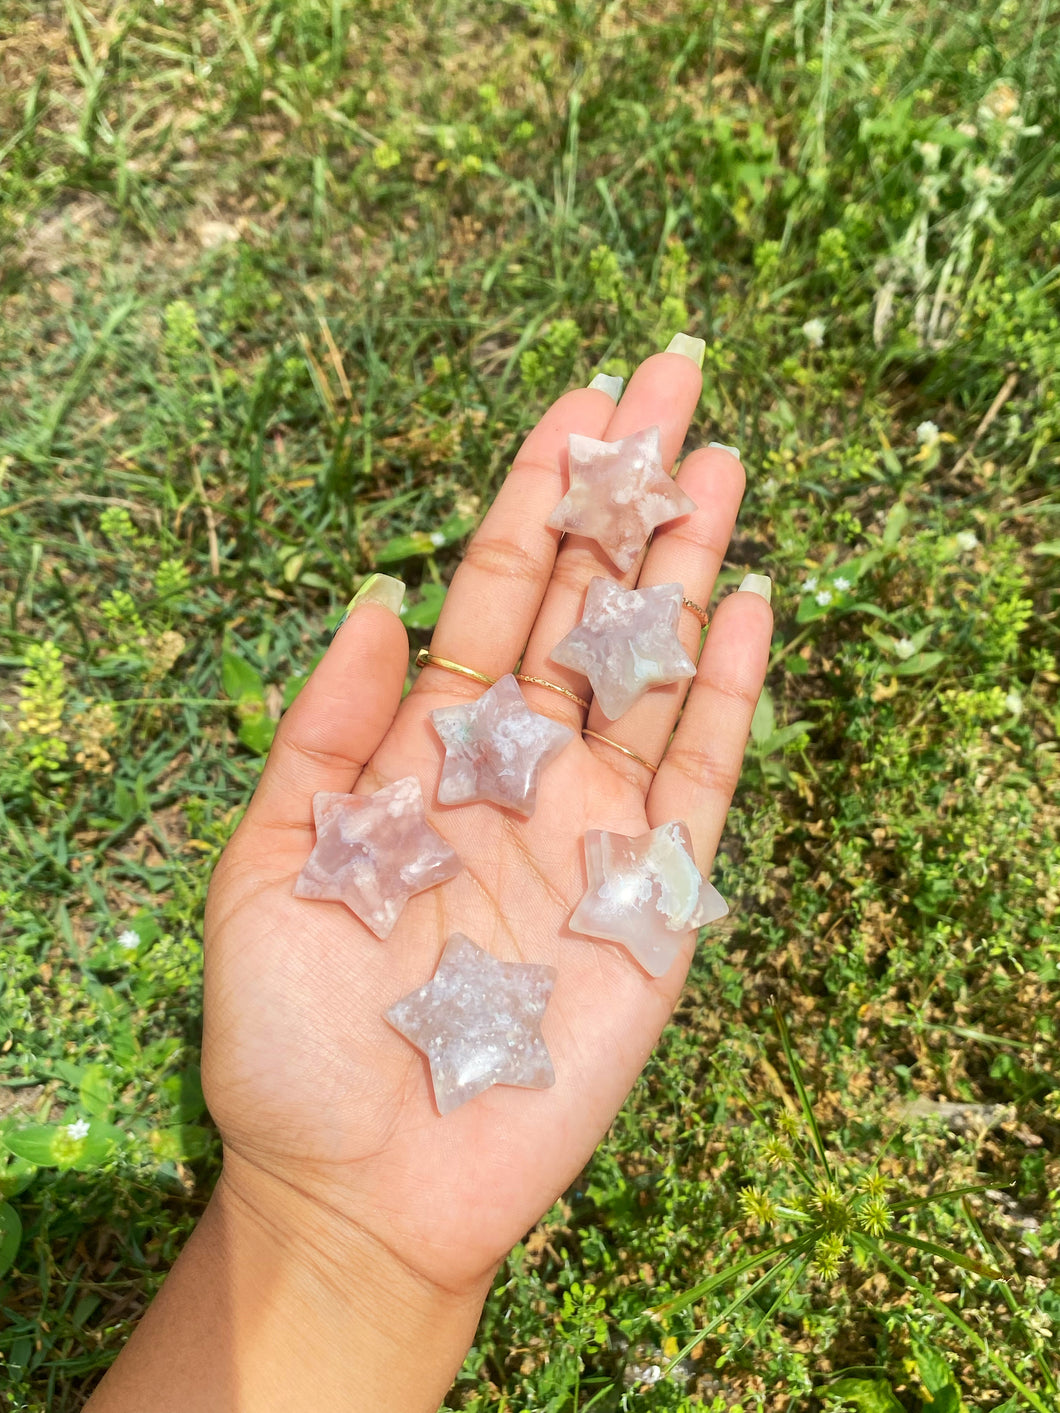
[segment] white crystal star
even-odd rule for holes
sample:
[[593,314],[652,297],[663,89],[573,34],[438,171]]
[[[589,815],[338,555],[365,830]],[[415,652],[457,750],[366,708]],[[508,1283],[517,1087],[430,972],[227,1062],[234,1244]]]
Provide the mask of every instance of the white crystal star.
[[611,721],[624,713],[647,689],[695,675],[696,666],[682,647],[676,633],[683,592],[679,584],[660,585],[638,590],[626,590],[602,577],[590,581],[582,618],[578,626],[562,640],[550,656],[555,662],[583,673],[589,680],[598,705]]
[[534,812],[540,771],[559,754],[575,734],[571,728],[529,709],[513,674],[506,674],[474,702],[432,710],[430,718],[447,751],[437,794],[438,803],[449,805],[488,801],[529,816]]
[[452,847],[427,824],[419,781],[412,776],[399,780],[370,796],[321,792],[314,795],[313,806],[317,842],[294,886],[294,896],[342,902],[380,939],[388,937],[409,897],[452,878],[462,867]]
[[594,539],[622,572],[631,568],[655,527],[696,510],[696,505],[663,469],[659,428],[655,426],[610,443],[578,434],[569,435],[569,490],[547,521],[549,527]]
[[588,888],[570,920],[570,929],[579,934],[623,945],[650,976],[663,976],[672,966],[688,933],[725,915],[729,909],[713,885],[703,879],[694,862],[689,831],[684,823],[675,820],[636,838],[594,829],[585,835]]
[[541,1031],[541,1022],[558,974],[552,966],[501,962],[458,932],[449,938],[433,979],[394,1004],[385,1014],[390,1024],[428,1058],[437,1107],[442,1116],[496,1084],[544,1090],[555,1083],[554,1071]]

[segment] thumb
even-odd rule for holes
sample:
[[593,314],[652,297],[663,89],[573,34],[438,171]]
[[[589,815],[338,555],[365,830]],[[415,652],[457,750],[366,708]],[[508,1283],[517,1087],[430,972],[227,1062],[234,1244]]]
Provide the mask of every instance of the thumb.
[[401,580],[375,573],[359,589],[325,654],[281,722],[246,819],[257,827],[270,828],[309,825],[312,820],[312,796],[319,791],[348,793],[387,732],[399,707],[408,667],[408,640],[398,613],[406,589]]

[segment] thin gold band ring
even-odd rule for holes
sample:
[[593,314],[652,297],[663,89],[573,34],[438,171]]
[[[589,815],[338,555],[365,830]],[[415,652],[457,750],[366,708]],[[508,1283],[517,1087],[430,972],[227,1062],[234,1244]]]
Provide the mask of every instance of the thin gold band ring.
[[426,648],[421,648],[417,654],[416,659],[416,667],[433,666],[463,676],[487,686],[492,686],[496,683],[494,678],[444,658],[435,656]]
[[[447,659],[434,655],[427,648],[422,648],[416,655],[416,667],[433,666],[463,676],[487,686],[493,686],[497,679]],[[588,709],[589,703],[564,687],[533,676],[519,674],[515,680],[541,686],[568,698],[583,709]]]
[[699,620],[702,626],[706,628],[708,621],[708,615],[706,609],[688,598],[683,598],[682,601],[683,606],[691,611]]
[[637,763],[645,767],[654,776],[657,772],[658,768],[627,747],[601,734],[583,727],[582,735],[599,741],[611,747]]
[[583,709],[588,709],[589,702],[562,686],[528,674],[516,674],[516,680],[521,683],[530,683],[562,695],[569,699]]

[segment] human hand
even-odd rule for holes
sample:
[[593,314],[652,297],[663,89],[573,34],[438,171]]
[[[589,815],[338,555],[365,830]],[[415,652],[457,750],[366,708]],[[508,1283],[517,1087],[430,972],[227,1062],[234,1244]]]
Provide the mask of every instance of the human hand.
[[[576,727],[588,726],[661,763],[656,775],[602,743],[577,737],[542,774],[536,812],[525,821],[489,805],[433,808],[442,751],[428,711],[479,696],[484,688],[442,669],[426,667],[402,703],[409,648],[399,618],[377,603],[357,606],[282,723],[260,786],[213,879],[207,913],[205,1082],[234,1178],[262,1174],[317,1204],[328,1221],[365,1230],[424,1280],[452,1292],[476,1288],[584,1165],[638,1075],[678,996],[695,939],[667,975],[652,980],[620,949],[570,934],[566,922],[584,890],[582,835],[592,827],[634,835],[672,819],[688,822],[698,867],[707,876],[723,826],[764,673],[772,625],[767,603],[756,594],[738,594],[719,605],[673,742],[686,684],[653,690],[615,723],[533,684],[522,689],[530,707]],[[596,546],[578,538],[564,543],[544,523],[566,489],[566,441],[572,430],[611,441],[658,422],[667,466],[679,452],[700,391],[700,374],[690,358],[664,352],[641,365],[617,409],[605,393],[587,388],[561,397],[530,435],[454,577],[431,651],[496,678],[517,668],[589,697],[586,681],[549,661],[549,653],[578,620],[591,576],[619,577]],[[447,937],[456,930],[502,959],[551,963],[559,974],[543,1027],[556,1072],[556,1087],[541,1092],[497,1086],[441,1120],[436,1112],[423,1058],[383,1019],[387,1006],[430,979]],[[465,866],[453,881],[412,898],[387,942],[379,942],[344,907],[296,898],[291,888],[314,843],[311,803],[315,791],[370,793],[410,773],[421,779],[431,825],[451,843]],[[700,509],[656,533],[639,567],[621,579],[628,586],[678,581],[693,602],[708,602],[744,489],[741,463],[725,449],[706,449],[687,456],[677,478]],[[694,658],[701,628],[692,612],[682,611],[679,636]]]

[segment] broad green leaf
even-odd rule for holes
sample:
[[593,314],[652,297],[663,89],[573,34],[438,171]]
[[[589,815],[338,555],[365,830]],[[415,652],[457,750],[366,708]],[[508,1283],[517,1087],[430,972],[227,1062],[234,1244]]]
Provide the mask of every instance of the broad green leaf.
[[417,601],[407,607],[401,616],[407,627],[415,629],[424,629],[433,627],[437,622],[444,602],[446,590],[445,586],[431,583],[424,586]]
[[904,661],[894,664],[891,670],[897,676],[921,675],[932,670],[945,660],[946,655],[941,652],[918,653]]
[[902,502],[896,502],[888,512],[885,524],[882,540],[884,547],[891,549],[897,544],[909,519],[909,510]]
[[126,1138],[124,1132],[115,1125],[97,1119],[91,1122],[88,1135],[80,1142],[75,1153],[63,1161],[63,1165],[79,1171],[90,1171],[100,1166]]
[[222,656],[222,685],[227,696],[237,703],[264,702],[264,683],[260,675],[252,666],[236,653],[226,650]]
[[14,1263],[22,1239],[22,1224],[18,1212],[6,1201],[0,1204],[0,1277],[4,1276]]
[[201,1074],[199,1065],[190,1065],[179,1073],[169,1077],[163,1082],[162,1089],[181,1121],[187,1123],[197,1118],[204,1112],[206,1107],[201,1084]]
[[278,723],[264,711],[246,717],[240,721],[238,733],[239,740],[245,745],[259,755],[267,755],[275,735]]
[[8,1149],[18,1157],[39,1167],[54,1167],[59,1162],[54,1153],[55,1140],[60,1131],[58,1127],[53,1125],[31,1125],[5,1135],[4,1141]]
[[774,733],[760,746],[760,754],[765,755],[771,755],[783,751],[787,746],[812,730],[816,724],[807,720],[800,720],[787,725]]
[[775,711],[771,693],[768,687],[763,687],[753,715],[751,726],[751,735],[753,740],[757,745],[761,745],[769,739],[775,732]]
[[377,550],[374,557],[377,564],[384,565],[399,562],[413,557],[430,555],[446,544],[444,538],[439,534],[437,540],[425,532],[414,532],[395,537],[386,543]]
[[79,1093],[81,1107],[89,1114],[100,1117],[106,1114],[112,1106],[114,1097],[113,1084],[106,1069],[102,1064],[95,1063],[88,1066],[84,1071],[80,1082]]
[[201,1157],[208,1151],[212,1138],[211,1131],[201,1126],[185,1124],[159,1129],[151,1133],[149,1141],[152,1150],[161,1161],[180,1162],[189,1162]]
[[952,1370],[943,1354],[925,1341],[914,1336],[910,1340],[922,1384],[931,1397],[930,1413],[961,1413],[963,1402],[960,1391]]
[[1033,547],[1032,553],[1036,555],[1049,556],[1060,556],[1060,539],[1050,541],[1040,542]]
[[865,1378],[843,1378],[828,1385],[820,1386],[814,1391],[820,1396],[837,1397],[852,1405],[861,1413],[905,1413],[888,1381]]
[[35,1164],[12,1153],[5,1154],[0,1147],[0,1198],[10,1198],[18,1195],[29,1187],[36,1175],[38,1170]]

